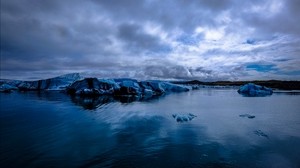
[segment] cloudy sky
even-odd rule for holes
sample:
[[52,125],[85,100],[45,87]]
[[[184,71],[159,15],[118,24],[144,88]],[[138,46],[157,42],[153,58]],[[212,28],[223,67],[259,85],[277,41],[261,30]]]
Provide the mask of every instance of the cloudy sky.
[[1,78],[28,79],[46,78],[73,72],[80,72],[86,75],[105,78],[128,77],[140,79],[172,79],[185,80],[196,79],[205,81],[226,80],[265,80],[270,79],[293,80],[300,80],[300,0],[254,0],[250,1],[232,0],[84,0],[1,0]]

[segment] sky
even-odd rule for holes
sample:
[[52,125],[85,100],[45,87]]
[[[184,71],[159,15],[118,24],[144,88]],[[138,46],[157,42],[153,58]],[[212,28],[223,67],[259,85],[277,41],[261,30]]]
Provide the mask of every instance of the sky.
[[190,80],[212,81],[225,80],[235,81],[240,80],[300,80],[300,0],[253,0],[249,1],[233,0],[83,0],[1,0],[1,78],[26,80],[43,79],[68,73],[79,72],[87,76],[103,78],[121,78],[126,77],[139,79]]

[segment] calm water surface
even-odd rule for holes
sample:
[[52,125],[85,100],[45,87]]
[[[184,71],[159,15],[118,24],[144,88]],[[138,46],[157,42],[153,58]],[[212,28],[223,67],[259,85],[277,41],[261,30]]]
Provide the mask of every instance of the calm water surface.
[[[234,90],[203,89],[201,90],[167,95],[159,98],[145,101],[135,101],[124,99],[117,100],[111,97],[102,97],[98,99],[92,99],[72,98],[61,93],[38,93],[32,92],[22,93],[0,94],[1,111],[0,116],[0,167],[171,167],[296,167],[300,167],[300,95],[282,93],[273,95],[269,97],[243,97]],[[198,116],[192,120],[184,123],[177,123],[171,114],[188,114],[188,112]],[[255,118],[240,117],[243,113],[255,116]]]

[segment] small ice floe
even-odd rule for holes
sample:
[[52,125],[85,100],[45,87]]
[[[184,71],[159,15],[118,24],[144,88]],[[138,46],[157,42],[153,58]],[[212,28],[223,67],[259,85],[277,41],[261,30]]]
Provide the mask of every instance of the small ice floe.
[[255,134],[259,136],[260,136],[264,137],[269,138],[268,135],[267,135],[260,130],[255,130],[254,133]]
[[241,117],[248,117],[246,118],[252,119],[256,117],[254,115],[246,114],[242,114],[238,116]]
[[190,121],[194,118],[198,116],[195,115],[190,113],[186,114],[174,114],[172,115],[174,119],[178,122],[186,122]]

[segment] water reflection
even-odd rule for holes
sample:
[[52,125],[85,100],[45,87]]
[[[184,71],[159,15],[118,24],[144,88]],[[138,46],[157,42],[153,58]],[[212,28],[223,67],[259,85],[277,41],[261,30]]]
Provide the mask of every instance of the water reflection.
[[110,95],[94,96],[71,96],[65,93],[58,91],[28,91],[26,92],[22,92],[4,93],[0,93],[0,96],[12,96],[21,95],[25,97],[30,100],[45,101],[64,101],[71,100],[75,105],[83,107],[85,109],[90,110],[94,110],[104,105],[115,102],[126,103],[126,104],[131,103],[137,101],[149,101],[156,100],[164,97],[166,95],[148,97],[130,96],[114,96]]
[[[272,139],[272,141],[267,141],[262,140],[260,144],[252,145],[236,136],[232,135],[227,140],[231,143],[222,143],[218,141],[211,140],[205,127],[195,127],[191,128],[190,125],[180,125],[180,127],[175,127],[166,118],[159,116],[138,116],[134,115],[125,120],[116,127],[112,127],[108,131],[112,133],[115,145],[110,150],[104,151],[98,151],[97,155],[85,161],[80,167],[272,167],[276,166],[287,167],[298,167],[297,159],[299,159],[300,139],[296,137],[290,137],[283,139]],[[295,145],[294,151],[288,146]]]
[[269,139],[268,135],[263,132],[260,130],[255,130],[254,133],[255,134],[258,136],[261,136],[266,138]]
[[76,105],[82,106],[85,109],[89,110],[93,110],[101,107],[101,106],[115,101],[115,99],[111,96],[104,96],[92,97],[88,97],[72,96],[71,98],[72,102]]
[[147,98],[143,97],[133,96],[116,96],[104,95],[102,96],[85,97],[81,96],[71,96],[71,98],[72,102],[76,105],[82,106],[85,109],[90,110],[94,110],[100,108],[101,108],[101,106],[114,102],[118,102],[127,104],[130,103],[137,101],[149,101],[158,99],[164,97],[155,96]]
[[[0,132],[1,136],[0,151],[0,164],[4,167],[42,167],[46,165],[50,167],[277,167],[299,167],[300,146],[299,97],[287,95],[273,95],[269,97],[252,98],[239,96],[235,90],[211,90],[206,92],[205,90],[169,95],[159,99],[143,101],[121,100],[115,97],[105,96],[94,98],[73,97],[60,93],[45,92],[35,93],[14,93],[7,95],[1,95]],[[177,123],[172,114],[191,113],[197,115],[191,122]]]
[[118,123],[116,127],[112,127],[109,132],[113,133],[115,141],[115,146],[111,150],[104,152],[99,151],[99,155],[86,161],[81,167],[163,167],[198,167],[199,165],[208,166],[234,167],[227,155],[226,149],[220,144],[216,142],[212,142],[206,141],[209,139],[205,132],[205,128],[197,127],[188,130],[189,125],[183,125],[180,127],[175,123],[161,116],[143,116],[133,115],[126,119],[122,120],[122,123]]

